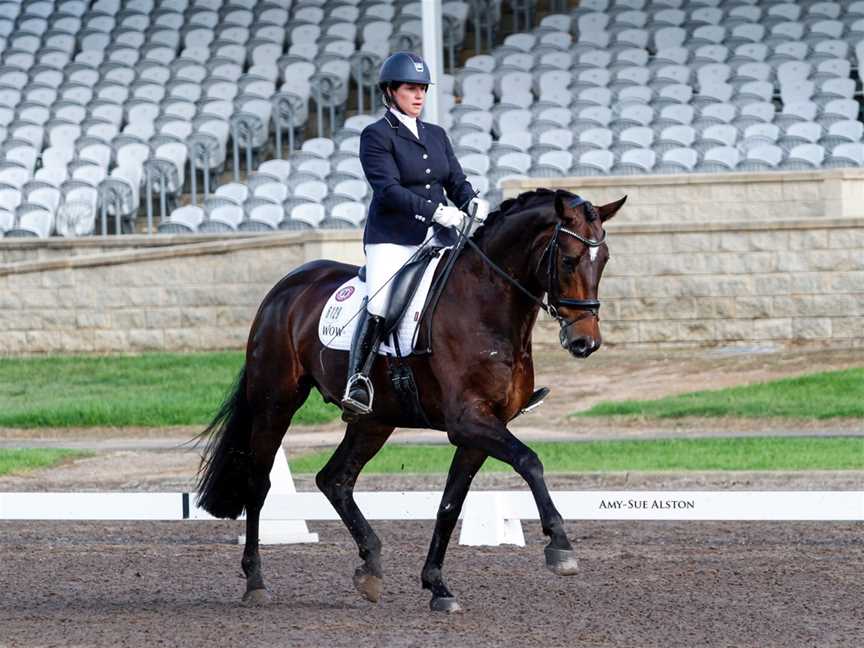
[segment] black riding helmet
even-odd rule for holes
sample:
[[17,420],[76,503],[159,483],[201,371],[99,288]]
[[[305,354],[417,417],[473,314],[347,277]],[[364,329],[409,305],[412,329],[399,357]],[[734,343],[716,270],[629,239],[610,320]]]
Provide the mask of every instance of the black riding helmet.
[[394,89],[401,83],[411,83],[427,85],[432,84],[429,68],[425,61],[419,56],[410,52],[397,52],[388,57],[383,63],[379,72],[378,86],[384,97],[386,105],[390,106],[390,98],[387,88]]

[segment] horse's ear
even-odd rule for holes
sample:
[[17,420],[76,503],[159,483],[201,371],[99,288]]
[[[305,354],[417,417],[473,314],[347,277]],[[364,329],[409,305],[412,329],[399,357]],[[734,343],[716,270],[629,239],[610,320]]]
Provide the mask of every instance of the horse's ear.
[[556,191],[554,205],[556,214],[559,220],[563,220],[565,215],[565,205],[564,201],[566,194],[560,191]]
[[612,218],[624,204],[627,199],[627,195],[626,195],[617,201],[603,205],[597,208],[601,221],[604,222]]

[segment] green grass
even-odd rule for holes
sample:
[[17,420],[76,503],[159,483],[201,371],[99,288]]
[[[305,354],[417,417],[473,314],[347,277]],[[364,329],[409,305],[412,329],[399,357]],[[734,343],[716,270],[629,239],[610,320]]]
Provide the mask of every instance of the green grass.
[[[541,458],[546,472],[669,471],[740,470],[864,470],[864,438],[850,437],[815,438],[811,437],[731,438],[608,441],[567,443],[536,443],[531,446]],[[409,446],[391,445],[386,447],[364,468],[365,473],[446,473],[453,454],[451,446]],[[295,473],[314,473],[321,468],[332,453],[328,451],[297,457],[289,462]],[[510,466],[488,459],[482,470],[493,471],[511,471]]]
[[655,400],[605,401],[585,411],[572,416],[619,416],[661,418],[700,417],[746,417],[750,418],[777,417],[800,419],[864,418],[864,368],[811,374],[799,377],[719,390],[694,392]]
[[[130,356],[68,356],[0,359],[0,427],[34,428],[39,427],[63,427],[204,425],[213,417],[243,364],[243,354],[236,352],[173,354],[159,353]],[[295,423],[320,423],[334,419],[339,411],[324,402],[314,389],[312,395],[294,418]]]
[[58,464],[67,459],[84,457],[92,454],[87,452],[63,449],[0,449],[0,476],[11,473],[50,467]]

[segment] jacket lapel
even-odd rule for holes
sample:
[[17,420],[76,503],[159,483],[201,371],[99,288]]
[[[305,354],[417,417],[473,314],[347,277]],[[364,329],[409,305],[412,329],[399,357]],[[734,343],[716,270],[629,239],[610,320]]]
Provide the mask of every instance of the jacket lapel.
[[383,117],[395,131],[396,135],[426,148],[425,135],[426,126],[418,119],[417,119],[419,140],[410,131],[399,119],[386,113]]

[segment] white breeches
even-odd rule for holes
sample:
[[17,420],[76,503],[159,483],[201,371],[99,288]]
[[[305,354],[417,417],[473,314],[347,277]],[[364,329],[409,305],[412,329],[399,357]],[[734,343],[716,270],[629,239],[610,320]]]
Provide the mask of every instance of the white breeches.
[[[366,260],[366,283],[369,300],[367,304],[367,309],[370,314],[383,317],[389,304],[390,292],[392,285],[391,279],[398,271],[415,253],[422,245],[400,245],[383,243],[365,246]],[[428,228],[425,243],[434,237],[433,227]]]

